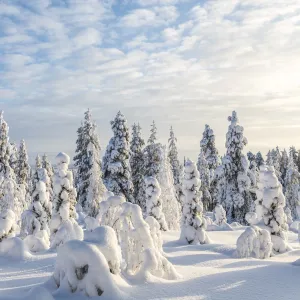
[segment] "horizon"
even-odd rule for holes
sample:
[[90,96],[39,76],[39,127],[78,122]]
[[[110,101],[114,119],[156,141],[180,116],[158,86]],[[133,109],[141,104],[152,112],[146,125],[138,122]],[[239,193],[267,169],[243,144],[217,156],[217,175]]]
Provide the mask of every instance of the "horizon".
[[229,123],[227,119],[232,110],[236,110],[249,143],[244,151],[261,152],[265,156],[268,150],[277,146],[281,149],[293,146],[300,149],[300,142],[297,136],[300,125],[299,107],[300,89],[299,83],[300,67],[299,42],[300,2],[296,1],[240,0],[201,1],[191,0],[104,0],[71,0],[61,1],[51,0],[15,1],[3,0],[0,4],[0,105],[10,129],[10,140],[18,143],[23,137],[26,142],[31,163],[37,153],[48,153],[52,161],[57,152],[63,151],[73,156],[75,149],[76,133],[86,109],[90,108],[97,125],[103,155],[111,135],[110,122],[120,109],[126,117],[130,126],[135,122],[141,123],[143,138],[147,140],[152,120],[156,121],[159,141],[166,145],[169,135],[169,128],[173,125],[181,160],[185,156],[196,161],[205,124],[209,124],[216,134],[216,145],[221,156],[225,151],[225,137]]

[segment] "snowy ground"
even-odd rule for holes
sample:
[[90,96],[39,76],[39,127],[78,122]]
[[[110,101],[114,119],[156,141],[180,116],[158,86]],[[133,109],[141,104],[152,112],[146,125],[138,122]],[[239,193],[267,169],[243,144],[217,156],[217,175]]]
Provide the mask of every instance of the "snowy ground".
[[[175,266],[177,270],[183,277],[176,281],[168,281],[159,279],[153,280],[149,283],[137,284],[133,282],[121,284],[121,289],[125,294],[124,299],[167,299],[186,300],[191,299],[226,300],[262,300],[266,299],[279,300],[299,300],[300,295],[299,284],[300,268],[291,264],[300,257],[300,247],[298,243],[296,234],[290,233],[289,238],[294,251],[265,260],[249,259],[234,259],[234,253],[236,241],[242,230],[222,232],[209,232],[209,236],[213,241],[212,245],[192,246],[184,246],[177,243],[179,232],[169,232],[164,234],[164,249],[169,259]],[[56,253],[46,253],[39,255],[34,255],[21,262],[15,262],[0,258],[0,299],[50,300],[51,297],[41,297],[41,290],[37,289],[35,295],[25,296],[31,288],[38,286],[48,280],[54,269]],[[74,294],[67,297],[53,299],[70,299],[74,300],[85,299],[85,297]]]

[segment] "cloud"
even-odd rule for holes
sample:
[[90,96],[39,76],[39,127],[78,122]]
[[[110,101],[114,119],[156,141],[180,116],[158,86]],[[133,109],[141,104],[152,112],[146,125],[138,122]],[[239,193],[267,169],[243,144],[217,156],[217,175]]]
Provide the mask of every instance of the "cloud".
[[111,135],[109,122],[120,108],[124,112],[130,124],[138,120],[144,129],[144,134],[148,135],[149,125],[153,119],[157,120],[160,140],[166,143],[171,122],[177,134],[181,153],[196,158],[199,143],[205,122],[209,122],[216,133],[218,146],[222,153],[228,123],[225,118],[236,108],[250,144],[249,149],[265,151],[273,143],[286,146],[298,142],[294,139],[299,111],[300,41],[300,2],[292,0],[287,4],[280,0],[239,0],[205,1],[153,0],[144,0],[123,2],[90,0],[84,1],[71,0],[65,1],[13,1],[5,0],[1,2],[0,35],[0,102],[10,126],[12,140],[28,139],[30,152],[42,151],[57,152],[62,150],[73,153],[77,130],[85,108],[91,108],[98,123],[103,148]]

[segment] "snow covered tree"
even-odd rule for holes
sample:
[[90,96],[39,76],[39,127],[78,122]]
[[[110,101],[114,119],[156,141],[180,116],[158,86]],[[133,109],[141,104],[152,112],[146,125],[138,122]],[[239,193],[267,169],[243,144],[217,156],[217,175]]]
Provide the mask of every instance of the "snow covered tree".
[[210,189],[210,173],[209,169],[208,164],[203,153],[202,148],[198,157],[197,168],[200,174],[201,186],[200,191],[201,189],[202,195],[202,200],[205,212],[206,211],[212,211],[213,209],[212,197],[211,197],[209,189]]
[[132,137],[130,147],[130,163],[132,175],[132,180],[134,188],[134,191],[133,196],[135,200],[135,203],[141,206],[142,208],[144,200],[145,199],[140,199],[139,196],[141,194],[139,190],[143,189],[144,180],[143,176],[144,172],[143,166],[144,167],[143,147],[145,143],[141,136],[141,128],[139,124],[138,125],[134,124],[132,127]]
[[35,165],[37,169],[42,168],[42,161],[40,156],[39,155],[38,153],[35,160]]
[[9,149],[10,154],[9,163],[11,168],[14,170],[14,171],[16,175],[16,170],[18,158],[17,155],[18,157],[18,151],[17,147],[15,143],[10,143],[9,145],[10,147],[10,151]]
[[19,184],[23,184],[27,186],[30,178],[30,166],[29,166],[27,150],[26,145],[24,140],[21,140],[18,152],[18,157],[16,169],[16,173],[17,183]]
[[250,163],[255,160],[256,160],[256,156],[250,151],[247,153],[247,157]]
[[280,166],[281,180],[283,187],[284,192],[285,190],[285,183],[286,173],[288,168],[289,160],[289,156],[285,148],[282,152],[280,162]]
[[177,139],[174,134],[173,128],[171,127],[170,131],[169,144],[168,155],[170,162],[172,170],[174,183],[176,190],[176,195],[179,202],[182,207],[183,204],[183,197],[182,184],[183,168],[178,158],[178,152],[176,142],[177,144]]
[[180,205],[176,197],[176,190],[173,183],[173,176],[166,146],[162,148],[161,158],[161,162],[159,171],[156,177],[159,183],[161,190],[161,194],[160,198],[162,202],[162,209],[165,216],[168,227],[171,230],[179,230],[180,214]]
[[222,165],[218,167],[216,172],[218,177],[218,203],[222,204],[222,205],[226,211],[229,222],[236,221],[245,224],[245,215],[250,209],[252,198],[250,192],[251,181],[248,175],[249,164],[247,159],[243,153],[243,147],[247,144],[247,140],[244,136],[244,128],[239,125],[237,114],[233,110],[232,116],[227,119],[231,122],[230,123],[226,137],[226,146],[227,150],[226,155],[222,160]]
[[68,168],[70,161],[70,159],[68,155],[62,152],[60,152],[56,157],[57,170],[54,176],[53,185],[54,183],[54,195],[52,207],[52,215],[50,225],[50,231],[51,235],[50,239],[52,248],[57,247],[67,241],[73,239],[83,239],[83,232],[81,228],[75,220],[76,214],[75,206],[76,204],[76,190],[73,185],[73,177],[72,173]]
[[160,229],[164,231],[168,230],[168,227],[166,222],[165,217],[162,211],[162,204],[160,198],[161,194],[161,190],[158,182],[156,178],[154,177],[147,177],[145,178],[146,190],[146,198],[147,216],[151,216],[155,218],[158,222],[160,225]]
[[8,124],[6,122],[3,117],[3,112],[0,113],[0,213],[8,209],[12,210],[16,216],[16,220],[20,219],[21,214],[25,207],[25,197],[23,197],[22,190],[20,190],[16,182],[16,179],[14,171],[10,166],[9,162],[11,155],[10,151],[11,147],[9,143],[9,138],[8,134],[9,130]]
[[261,167],[260,176],[262,182],[264,186],[262,203],[263,219],[264,223],[267,227],[270,232],[273,245],[273,250],[276,252],[282,253],[290,249],[287,242],[287,232],[288,230],[287,217],[284,211],[284,208],[286,204],[285,198],[282,192],[282,187],[276,175],[274,166],[269,166],[265,168]]
[[103,171],[104,183],[109,191],[111,191],[116,195],[124,195],[128,202],[134,202],[133,193],[133,186],[131,178],[131,170],[129,162],[129,131],[126,118],[124,116],[121,112],[118,112],[115,118],[111,123],[114,135],[111,139],[108,146],[107,146],[105,155],[103,159]]
[[209,243],[209,239],[205,230],[206,228],[206,221],[203,215],[203,205],[201,201],[201,193],[200,189],[201,185],[200,175],[194,162],[193,162],[188,159],[184,167],[184,174],[183,187],[185,198],[185,202],[183,207],[183,211],[181,229],[181,239],[191,244],[204,244]]
[[300,218],[300,216],[298,216],[297,210],[297,206],[300,206],[299,191],[300,187],[299,184],[300,174],[296,165],[294,161],[292,153],[290,153],[288,165],[286,173],[285,182],[285,190],[286,204],[289,209],[290,209],[293,219],[297,219]]
[[85,111],[84,121],[80,129],[78,129],[78,138],[76,142],[77,143],[76,154],[74,158],[75,164],[77,168],[76,178],[77,196],[78,202],[86,214],[92,217],[96,217],[99,209],[99,204],[103,199],[106,189],[102,181],[102,175],[100,155],[100,147],[99,138],[96,131],[97,127],[95,123],[93,122],[90,110]]
[[257,167],[260,168],[260,166],[264,164],[264,159],[261,153],[262,152],[258,152],[256,155],[256,159],[255,157]]
[[40,230],[45,230],[48,235],[50,234],[49,227],[49,223],[51,216],[52,205],[51,205],[49,192],[47,190],[47,186],[50,180],[47,173],[46,169],[40,167],[37,171],[37,181],[35,185],[34,190],[32,194],[32,202],[27,211],[22,214],[21,236],[32,235],[36,235]]
[[150,132],[151,132],[150,136],[148,140],[148,144],[155,144],[157,139],[157,128],[155,122],[154,120],[151,126]]
[[46,154],[45,153],[42,157],[42,169],[43,167],[46,171],[49,179],[47,183],[46,181],[46,188],[49,193],[50,201],[54,200],[53,199],[53,181],[54,171],[52,166]]

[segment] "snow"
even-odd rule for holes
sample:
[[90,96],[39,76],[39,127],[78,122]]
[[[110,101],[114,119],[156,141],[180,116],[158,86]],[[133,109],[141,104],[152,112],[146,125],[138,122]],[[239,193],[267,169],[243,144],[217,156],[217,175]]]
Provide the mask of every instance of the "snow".
[[[164,245],[163,249],[167,257],[181,277],[172,281],[167,281],[163,279],[152,278],[146,282],[137,283],[127,278],[128,284],[121,280],[115,281],[122,295],[107,297],[102,296],[96,299],[112,300],[123,299],[131,300],[135,299],[152,300],[157,299],[180,300],[210,299],[217,300],[252,300],[256,299],[263,300],[299,300],[299,266],[292,264],[300,257],[300,247],[297,240],[297,234],[289,232],[289,242],[295,250],[284,254],[262,260],[251,258],[238,259],[233,256],[237,239],[245,229],[244,226],[241,230],[221,232],[209,232],[213,243],[208,245],[184,245],[178,241],[179,233],[174,231],[163,232]],[[48,281],[52,276],[56,259],[56,253],[42,253],[20,262],[8,261],[0,256],[0,299],[47,300],[85,300],[92,299],[78,293],[72,294],[68,292],[63,295],[55,294],[56,287]],[[277,279],[280,273],[280,280]]]

